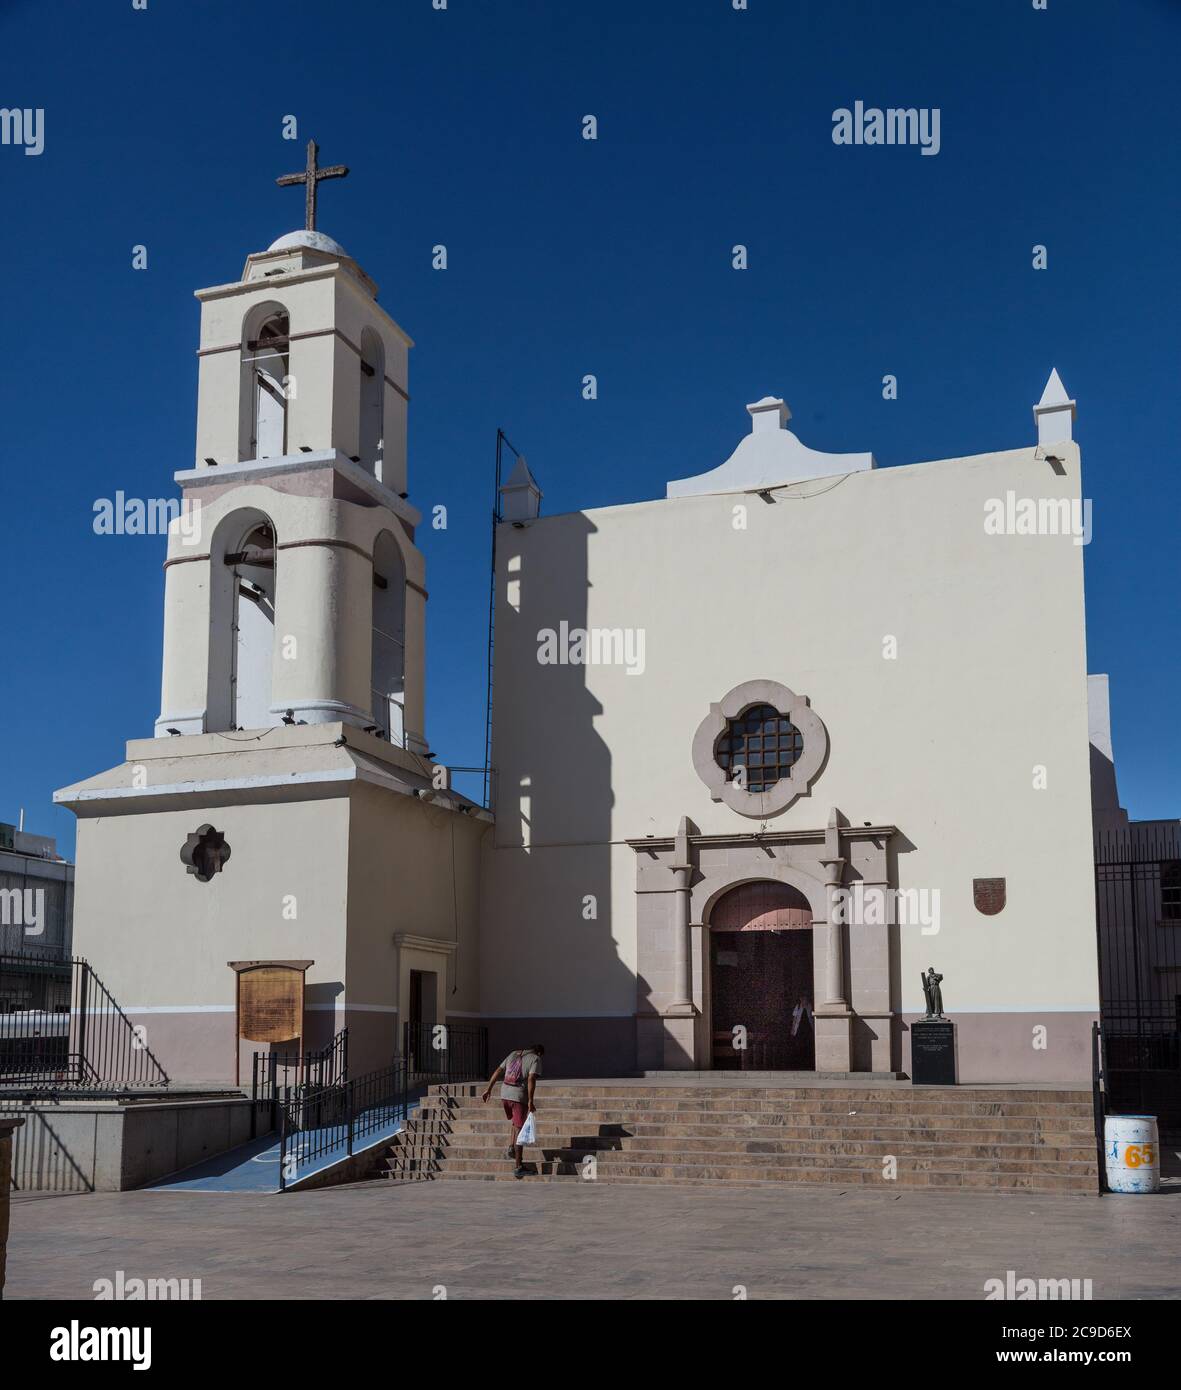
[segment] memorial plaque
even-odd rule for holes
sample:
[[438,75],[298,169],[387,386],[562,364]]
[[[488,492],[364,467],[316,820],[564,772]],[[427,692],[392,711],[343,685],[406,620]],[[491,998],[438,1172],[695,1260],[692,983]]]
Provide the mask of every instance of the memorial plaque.
[[283,966],[264,966],[241,974],[241,1015],[240,1036],[246,1040],[273,1043],[289,1041],[302,1035],[303,972]]
[[910,1025],[911,1037],[911,1078],[914,1085],[957,1085],[957,1070],[955,1024],[947,1020],[917,1020]]
[[302,1044],[304,1006],[305,972],[315,962],[311,960],[256,960],[227,962],[236,975],[235,1080],[240,1082],[239,1042],[288,1043],[297,1040]]

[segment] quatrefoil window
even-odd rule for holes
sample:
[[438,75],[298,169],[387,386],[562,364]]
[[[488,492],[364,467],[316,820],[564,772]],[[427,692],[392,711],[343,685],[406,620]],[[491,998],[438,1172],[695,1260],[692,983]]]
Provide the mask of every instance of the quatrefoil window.
[[199,882],[209,882],[214,875],[222,871],[231,854],[231,849],[223,833],[217,830],[211,824],[206,824],[189,834],[180,852],[180,857],[188,872],[196,877]]
[[751,707],[727,723],[726,730],[716,743],[715,757],[730,781],[738,781],[747,791],[759,793],[769,791],[779,780],[790,775],[790,769],[803,752],[803,736],[790,720],[770,705],[760,704]]
[[695,733],[692,749],[692,764],[713,798],[745,816],[762,818],[779,813],[809,792],[828,755],[828,738],[825,727],[804,696],[773,680],[750,680],[734,688],[713,705]]

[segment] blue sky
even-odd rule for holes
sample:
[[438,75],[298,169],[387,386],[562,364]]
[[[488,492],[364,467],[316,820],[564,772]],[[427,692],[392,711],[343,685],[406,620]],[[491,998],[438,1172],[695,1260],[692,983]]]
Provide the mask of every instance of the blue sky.
[[[660,496],[666,480],[716,466],[747,429],[746,401],[784,394],[803,442],[825,451],[873,451],[882,466],[1027,445],[1035,437],[1030,409],[1055,364],[1074,397],[1095,536],[1086,553],[1089,669],[1110,672],[1122,801],[1136,817],[1179,815],[1181,647],[1178,619],[1178,233],[1181,211],[1174,102],[1181,7],[1175,0],[933,0],[753,1],[740,13],[726,0],[448,0],[340,0],[336,3],[155,0],[0,0],[0,106],[45,109],[45,150],[38,158],[0,145],[4,350],[0,379],[5,659],[0,668],[0,815],[72,845],[73,816],[51,806],[52,790],[121,760],[124,739],[149,734],[159,705],[163,539],[94,536],[95,498],[173,496],[172,474],[193,456],[198,308],[191,291],[237,278],[246,255],[302,223],[302,190],[275,188],[275,176],[301,167],[307,137],[353,173],[321,188],[321,222],[377,279],[383,304],[411,335],[410,500],[450,508],[447,532],[421,531],[429,578],[428,730],[434,750],[452,765],[482,762],[489,510],[497,426],[528,455],[552,512]],[[941,152],[833,145],[831,113],[855,102],[941,109]],[[450,269],[431,270],[431,246],[446,243]],[[750,269],[732,270],[730,248],[748,246]],[[580,380],[595,373],[600,399],[583,401]],[[134,244],[148,246],[149,269],[131,270]],[[882,400],[884,374],[898,376],[899,400]],[[597,115],[599,140],[580,138],[585,114]],[[1033,245],[1048,247],[1048,269],[1031,269]],[[281,138],[286,115],[298,117],[299,142]]]

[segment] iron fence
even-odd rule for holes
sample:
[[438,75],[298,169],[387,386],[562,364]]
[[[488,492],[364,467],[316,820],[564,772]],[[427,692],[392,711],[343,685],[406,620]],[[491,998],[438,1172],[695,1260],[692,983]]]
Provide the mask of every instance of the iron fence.
[[1134,822],[1126,828],[1097,833],[1095,844],[1104,1094],[1109,1113],[1145,1113],[1156,1115],[1163,1139],[1170,1143],[1181,1137],[1181,824]]
[[276,1101],[278,1110],[280,1190],[285,1190],[306,1168],[331,1155],[352,1156],[359,1141],[385,1132],[391,1135],[404,1123],[414,1103],[430,1085],[483,1079],[488,1073],[488,1039],[486,1026],[470,1024],[435,1025],[406,1023],[403,1027],[400,1052],[388,1067],[373,1071],[337,1086],[284,1088]]
[[99,1095],[166,1086],[169,1078],[147,1044],[145,1028],[133,1025],[86,959],[28,951],[0,956],[0,1090],[42,1096],[60,1093]]
[[276,1051],[253,1053],[251,1095],[255,1102],[271,1101],[292,1086],[320,1089],[342,1085],[348,1081],[348,1027],[338,1032],[322,1049],[293,1054]]
[[269,1130],[278,1129],[280,1122],[280,1103],[285,1097],[289,1105],[299,1103],[301,1097],[308,1092],[326,1093],[338,1091],[348,1083],[348,1027],[338,1032],[322,1049],[295,1054],[272,1051],[267,1053],[255,1052],[252,1059],[251,1100],[251,1138],[257,1137],[260,1110],[269,1105]]
[[424,1084],[436,1079],[454,1081],[478,1079],[488,1075],[488,1039],[486,1026],[460,1023],[432,1024],[411,1022],[404,1025],[402,1054],[411,1084]]

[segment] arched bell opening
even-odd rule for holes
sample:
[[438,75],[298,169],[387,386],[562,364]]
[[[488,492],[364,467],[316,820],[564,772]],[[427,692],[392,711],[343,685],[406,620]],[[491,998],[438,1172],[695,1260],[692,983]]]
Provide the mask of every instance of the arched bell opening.
[[382,735],[398,746],[405,746],[406,736],[404,716],[405,694],[405,617],[406,577],[404,560],[396,540],[390,532],[384,530],[376,538],[373,555],[373,582],[371,682],[372,716]]
[[384,348],[380,337],[372,328],[366,327],[361,333],[359,429],[358,455],[362,466],[378,480],[383,479],[385,366]]
[[214,535],[210,558],[211,576],[210,644],[207,730],[214,731],[272,727],[279,719],[271,710],[277,581],[275,528],[269,517],[257,510],[247,509],[224,518]]
[[279,457],[288,453],[288,400],[292,390],[290,367],[290,323],[287,310],[276,302],[256,306],[247,314],[243,326],[241,366],[240,460],[249,460]]

